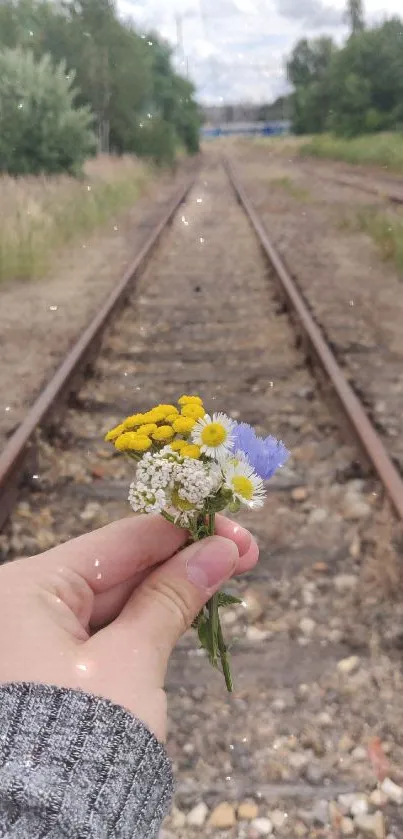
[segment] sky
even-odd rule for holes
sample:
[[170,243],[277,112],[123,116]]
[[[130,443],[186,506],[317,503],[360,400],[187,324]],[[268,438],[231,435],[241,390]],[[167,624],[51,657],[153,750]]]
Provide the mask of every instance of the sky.
[[[344,17],[345,0],[117,0],[121,15],[131,18],[141,29],[154,28],[174,46],[177,65],[195,84],[199,101],[206,104],[217,104],[243,102],[270,102],[288,90],[284,67],[286,58],[299,38],[330,34],[340,43],[347,33]],[[366,20],[371,23],[400,12],[402,0],[364,0]]]

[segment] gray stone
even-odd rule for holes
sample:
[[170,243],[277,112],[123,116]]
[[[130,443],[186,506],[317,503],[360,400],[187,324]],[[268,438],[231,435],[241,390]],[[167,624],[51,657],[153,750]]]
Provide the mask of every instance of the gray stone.
[[354,495],[347,494],[344,501],[344,515],[347,520],[356,521],[366,518],[371,515],[372,509],[370,505],[365,501]]
[[381,789],[388,799],[399,805],[403,805],[403,788],[399,786],[388,777],[383,780],[381,785]]
[[314,824],[318,824],[324,826],[329,823],[329,804],[327,800],[318,800],[312,809],[312,820]]
[[358,581],[358,576],[351,574],[338,574],[333,578],[333,583],[337,592],[342,594],[353,590],[356,588]]
[[318,716],[317,720],[319,725],[323,728],[328,728],[333,726],[333,720],[331,716],[328,712],[324,711],[318,715]]
[[185,826],[186,820],[186,814],[174,806],[171,811],[170,820],[174,829],[179,829]]
[[385,830],[383,814],[379,810],[372,814],[358,815],[355,819],[355,827],[359,829],[365,836],[372,837],[375,839],[384,839],[385,835]]
[[285,823],[289,815],[282,810],[277,809],[268,813],[268,817],[272,823],[274,830],[281,829]]
[[248,641],[255,642],[257,643],[263,641],[267,640],[270,634],[254,626],[249,626],[246,630],[246,637]]
[[264,611],[263,606],[258,596],[255,591],[251,587],[245,591],[243,598],[243,603],[246,610],[246,615],[248,622],[253,623],[257,620],[262,616]]
[[356,817],[367,814],[369,809],[368,802],[365,796],[357,796],[356,800],[351,804],[350,811],[353,816]]
[[359,762],[366,761],[368,758],[368,754],[366,749],[362,746],[357,746],[357,747],[353,749],[351,755],[354,761]]
[[308,524],[313,525],[323,523],[328,517],[328,511],[324,508],[316,508],[312,510],[308,518]]
[[300,620],[299,627],[300,629],[305,636],[310,637],[314,634],[316,623],[313,619],[308,617],[305,617]]
[[186,821],[188,825],[194,827],[202,827],[205,823],[208,813],[208,806],[203,802],[199,802],[187,815]]
[[310,783],[314,785],[318,785],[322,783],[324,776],[324,771],[319,764],[309,764],[306,768],[304,773],[306,780]]
[[291,753],[289,757],[289,763],[292,768],[297,769],[302,769],[306,767],[308,763],[308,758],[305,754],[299,753]]

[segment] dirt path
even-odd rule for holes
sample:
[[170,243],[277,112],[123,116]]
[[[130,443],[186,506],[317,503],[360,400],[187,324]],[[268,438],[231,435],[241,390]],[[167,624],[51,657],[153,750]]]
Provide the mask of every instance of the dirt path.
[[335,421],[305,364],[245,216],[235,201],[223,170],[208,164],[143,277],[129,307],[107,337],[93,377],[81,390],[76,406],[68,411],[58,439],[43,443],[36,492],[23,499],[2,543],[6,557],[42,549],[128,512],[125,497],[131,469],[100,442],[103,431],[123,414],[145,408],[155,400],[170,401],[182,392],[198,390],[211,408],[223,409],[283,438],[293,452],[291,461],[272,482],[265,509],[241,518],[258,535],[262,558],[256,570],[236,584],[247,606],[228,611],[224,619],[226,636],[231,640],[236,692],[229,698],[220,675],[212,672],[190,633],[182,640],[172,660],[167,685],[170,713],[169,749],[177,777],[176,809],[164,828],[164,839],[193,839],[212,836],[233,839],[257,839],[261,836],[310,837],[403,837],[400,808],[376,788],[377,778],[367,752],[379,738],[389,774],[398,785],[403,784],[403,683],[400,661],[402,605],[386,600],[387,583],[397,585],[390,519],[377,484],[360,478],[355,451],[341,440]]

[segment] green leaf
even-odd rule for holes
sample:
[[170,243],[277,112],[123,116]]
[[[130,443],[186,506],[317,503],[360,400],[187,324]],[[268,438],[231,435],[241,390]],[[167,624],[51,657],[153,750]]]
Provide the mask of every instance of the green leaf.
[[243,602],[241,598],[232,595],[225,592],[220,592],[218,595],[218,607],[222,607],[234,605],[239,605]]

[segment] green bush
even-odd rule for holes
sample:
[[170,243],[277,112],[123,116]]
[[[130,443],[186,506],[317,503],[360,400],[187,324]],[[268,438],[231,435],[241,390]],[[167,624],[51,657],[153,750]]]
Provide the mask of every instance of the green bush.
[[342,138],[327,134],[315,136],[300,147],[300,155],[304,157],[314,157],[338,160],[353,164],[368,164],[382,166],[399,172],[403,172],[403,133],[391,133],[369,134],[349,139]]
[[76,93],[73,87],[74,73],[67,74],[64,62],[55,67],[47,54],[37,61],[32,52],[18,48],[0,50],[0,170],[13,175],[68,172],[73,173],[79,170],[84,160],[95,151],[96,145],[95,137],[91,129],[91,113],[88,107],[74,107]]

